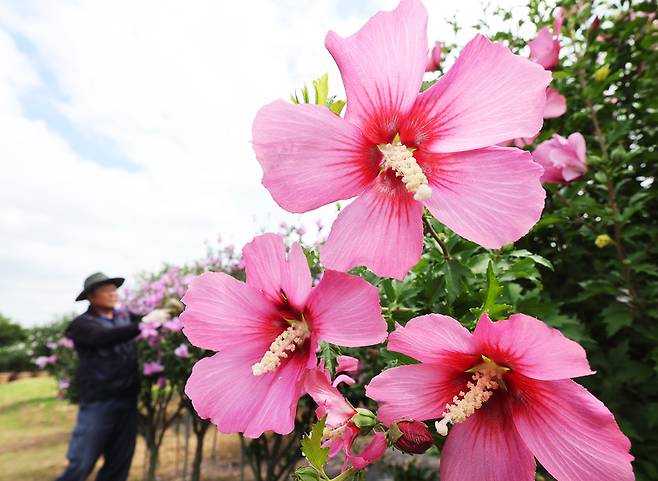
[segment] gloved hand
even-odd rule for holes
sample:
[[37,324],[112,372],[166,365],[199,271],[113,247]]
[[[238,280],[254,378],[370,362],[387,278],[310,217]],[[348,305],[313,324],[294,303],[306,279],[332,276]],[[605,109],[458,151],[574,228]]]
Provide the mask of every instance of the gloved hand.
[[151,324],[160,325],[164,322],[170,319],[171,315],[169,309],[163,309],[156,309],[152,311],[146,315],[142,318],[142,323],[147,323]]

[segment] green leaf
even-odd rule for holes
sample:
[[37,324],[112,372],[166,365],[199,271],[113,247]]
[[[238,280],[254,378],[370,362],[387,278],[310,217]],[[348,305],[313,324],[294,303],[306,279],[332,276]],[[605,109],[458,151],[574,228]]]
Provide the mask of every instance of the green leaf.
[[502,290],[494,271],[493,267],[493,263],[494,262],[490,261],[487,268],[487,283],[484,300],[481,309],[481,313],[489,311],[496,305],[496,301]]
[[326,73],[317,79],[313,81],[313,85],[315,92],[315,104],[324,106],[327,105],[328,93],[328,73]]
[[305,466],[297,469],[293,474],[293,479],[296,481],[320,481],[321,477],[317,470],[310,466]]
[[320,357],[324,362],[325,367],[330,373],[333,377],[337,363],[337,358],[341,353],[340,348],[332,344],[320,340],[319,345],[320,351],[319,353]]
[[632,324],[633,316],[627,306],[618,302],[613,302],[602,311],[603,320],[606,326],[606,331],[608,336],[612,336],[624,327],[628,327]]
[[345,105],[345,101],[341,100],[336,100],[338,101],[334,101],[329,104],[329,109],[334,113],[337,115],[341,115],[340,114]]
[[312,466],[321,472],[325,472],[323,466],[325,465],[328,459],[329,448],[322,448],[322,437],[326,422],[326,416],[325,416],[316,422],[313,426],[310,434],[303,437],[302,442],[301,441],[302,452]]

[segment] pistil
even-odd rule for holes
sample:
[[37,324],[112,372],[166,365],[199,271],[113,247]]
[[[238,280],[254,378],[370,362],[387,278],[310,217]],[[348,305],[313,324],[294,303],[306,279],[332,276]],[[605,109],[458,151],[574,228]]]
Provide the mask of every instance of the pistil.
[[302,346],[306,339],[310,338],[310,331],[305,322],[293,321],[289,327],[285,330],[273,341],[268,350],[259,362],[252,365],[252,371],[255,376],[259,376],[266,373],[276,370],[280,365],[283,359],[288,358],[290,353],[294,352],[298,348]]
[[428,179],[414,157],[412,151],[397,140],[391,143],[380,145],[379,148],[384,157],[384,167],[393,169],[397,177],[401,177],[401,179],[408,191],[414,193],[414,199],[420,201],[425,200],[431,197],[432,190],[429,186]]
[[485,402],[490,399],[496,389],[500,386],[496,380],[499,374],[498,369],[494,366],[484,365],[476,370],[473,374],[472,379],[467,385],[468,390],[466,392],[462,391],[457,395],[453,397],[452,404],[446,404],[445,410],[443,414],[443,418],[435,423],[435,427],[440,435],[445,436],[448,434],[448,423],[456,424],[464,421],[482,407]]

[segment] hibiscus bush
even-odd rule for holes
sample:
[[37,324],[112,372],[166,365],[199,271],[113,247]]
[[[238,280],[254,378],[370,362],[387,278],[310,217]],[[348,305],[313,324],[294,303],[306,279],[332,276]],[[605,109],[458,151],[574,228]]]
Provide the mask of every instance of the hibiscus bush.
[[[282,208],[295,213],[354,197],[341,211],[320,251],[302,249],[270,234],[257,237],[244,248],[246,283],[221,274],[206,274],[191,281],[181,319],[190,343],[218,353],[195,364],[186,390],[201,417],[210,419],[221,430],[256,437],[269,430],[283,435],[295,430],[299,399],[306,393],[315,401],[317,422],[300,444],[308,463],[295,472],[299,480],[361,479],[365,469],[391,449],[412,454],[439,453],[441,480],[511,479],[604,480],[654,479],[656,475],[656,330],[655,203],[655,85],[656,25],[653,2],[628,4],[531,1],[520,17],[509,11],[488,12],[502,30],[479,24],[482,33],[462,48],[439,43],[428,53],[425,9],[420,1],[403,0],[395,11],[378,13],[351,37],[327,34],[326,47],[339,65],[347,99],[331,98],[326,75],[288,102],[277,100],[259,110],[253,125],[255,155],[263,170],[263,184]],[[535,27],[527,37],[518,36],[531,21]],[[404,477],[427,471],[397,470]],[[331,471],[334,456],[342,469]]]

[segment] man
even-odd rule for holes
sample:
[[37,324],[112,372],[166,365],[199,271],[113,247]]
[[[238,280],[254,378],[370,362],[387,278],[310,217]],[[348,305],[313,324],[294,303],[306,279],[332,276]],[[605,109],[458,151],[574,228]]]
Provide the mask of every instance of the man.
[[137,411],[137,397],[139,389],[139,373],[137,351],[134,339],[140,332],[138,324],[142,317],[115,308],[117,301],[117,290],[124,282],[123,277],[111,278],[99,272],[88,277],[84,282],[84,288],[75,301],[88,300],[90,304],[86,312],[74,319],[66,331],[66,336],[73,340],[79,357],[79,366],[77,376],[80,398],[80,404],[77,422],[72,434],[67,455],[70,464],[56,481],[84,481],[93,469],[99,457],[103,455],[104,463],[96,478],[97,481],[125,481],[128,475],[135,447],[138,420]]

